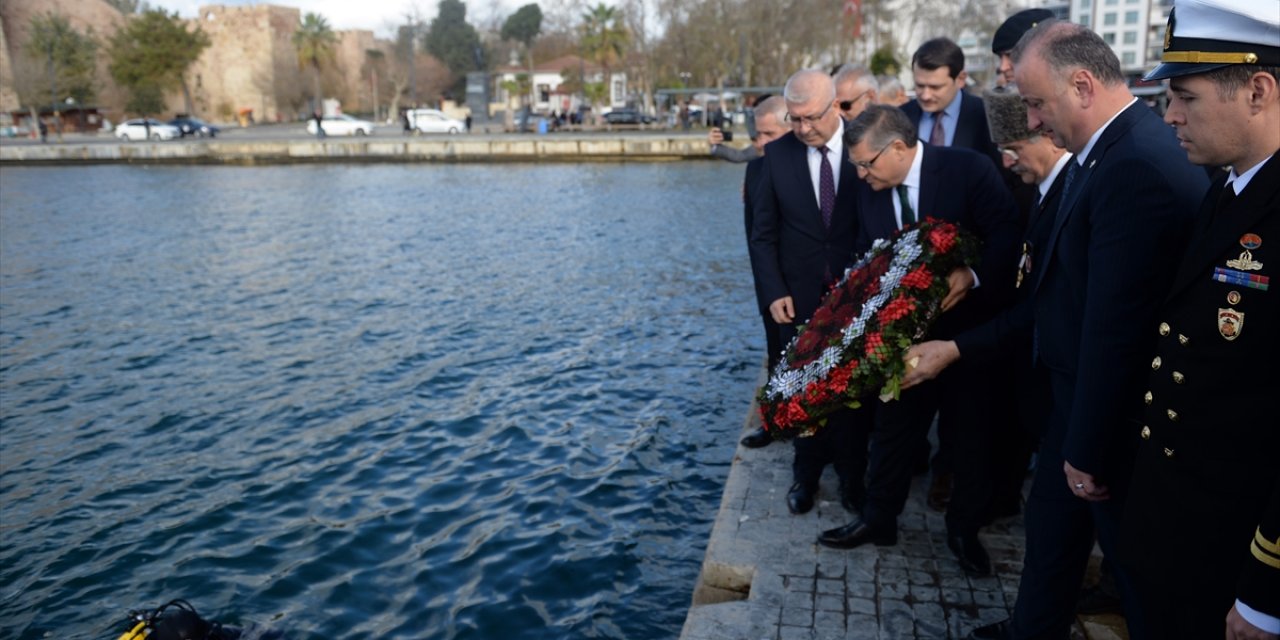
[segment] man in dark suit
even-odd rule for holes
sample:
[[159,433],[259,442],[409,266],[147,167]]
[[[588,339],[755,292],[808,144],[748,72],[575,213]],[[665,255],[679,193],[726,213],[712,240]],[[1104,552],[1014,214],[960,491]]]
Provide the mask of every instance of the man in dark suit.
[[[994,331],[965,333],[952,340],[917,345],[907,355],[920,358],[915,376],[925,378],[964,356],[966,360],[1002,347],[1002,339],[1031,329],[1037,362],[1048,371],[1052,403],[1026,509],[1026,556],[1013,619],[976,629],[971,638],[1066,638],[1095,535],[1105,554],[1115,557],[1121,511],[1131,473],[1140,391],[1148,364],[1157,307],[1173,276],[1177,250],[1185,241],[1188,224],[1207,182],[1204,172],[1183,159],[1171,129],[1130,93],[1113,50],[1096,34],[1081,25],[1047,20],[1029,31],[1012,51],[1017,87],[1028,110],[1028,127],[1076,154],[1068,165],[1058,212],[1031,279],[1031,297],[997,319]],[[1146,637],[1129,574],[1114,567],[1131,638]]]
[[[1053,224],[1065,177],[1065,169],[1073,154],[1053,144],[1052,140],[1027,128],[1027,110],[1015,88],[1009,85],[984,93],[984,104],[993,141],[999,149],[1004,168],[1035,189],[1035,199],[1022,216],[1023,235],[1017,273],[1014,282],[1018,300],[1026,299],[1031,288],[1031,280]],[[991,512],[993,517],[1011,516],[1020,512],[1021,492],[1032,452],[1042,434],[1049,403],[1047,374],[1042,368],[1032,366],[1031,336],[1027,333],[992,358],[992,364],[1013,375],[1010,386],[1015,392],[1015,401],[1005,409],[1016,409],[1017,419],[1000,421],[993,426],[992,459],[993,482]]]
[[[1136,576],[1140,601],[1153,638],[1276,638],[1280,631],[1280,439],[1276,365],[1280,360],[1280,291],[1269,290],[1269,278],[1280,272],[1280,44],[1280,16],[1274,3],[1263,0],[1246,13],[1245,2],[1178,2],[1170,18],[1163,62],[1145,80],[1169,79],[1169,103],[1164,120],[1173,125],[1192,163],[1214,167],[1231,166],[1230,173],[1214,182],[1198,213],[1192,238],[1155,322],[1143,328],[1157,340],[1144,399],[1146,404],[1134,474],[1122,532],[1121,560]],[[1184,62],[1215,57],[1212,63]]]
[[[930,333],[944,338],[985,321],[1009,303],[1013,290],[1017,243],[1021,233],[1017,210],[995,167],[970,150],[941,147],[919,143],[914,126],[898,108],[872,104],[848,127],[845,140],[852,160],[864,182],[858,188],[858,251],[868,250],[876,239],[886,238],[925,216],[953,222],[982,239],[982,261],[972,269],[959,269],[949,275],[954,293],[943,301],[944,312]],[[990,559],[976,536],[988,513],[991,479],[989,465],[991,404],[1004,401],[1002,390],[990,388],[990,377],[984,367],[965,364],[937,380],[902,394],[899,401],[882,404],[869,401],[875,416],[870,459],[867,503],[861,518],[848,525],[822,533],[819,543],[836,548],[851,548],[867,543],[894,544],[898,517],[904,506],[909,489],[915,447],[928,430],[935,412],[954,425],[956,489],[947,514],[948,544],[966,572],[972,575],[990,574]]]
[[[825,291],[836,282],[852,259],[856,227],[854,201],[857,176],[845,153],[842,136],[844,126],[840,117],[832,78],[819,70],[801,70],[788,79],[783,95],[791,131],[767,146],[753,203],[754,215],[750,245],[751,258],[772,317],[780,326],[783,345],[795,337],[797,324],[806,322],[817,308]],[[842,505],[855,511],[862,498],[865,463],[865,440],[861,445],[844,439],[857,437],[855,412],[847,410],[831,415],[826,426],[814,436],[795,439],[794,480],[786,498],[792,513],[804,513],[811,509],[824,465],[832,463],[841,481]]]
[[[912,70],[917,98],[901,107],[917,128],[918,138],[932,145],[971,149],[989,158],[998,169],[1002,162],[991,140],[982,99],[964,90],[967,80],[964,53],[956,43],[946,38],[936,38],[921,45],[912,56]],[[940,511],[945,508],[950,497],[953,480],[953,451],[957,437],[946,424],[938,423],[939,448],[932,460],[932,475],[927,501],[931,508]],[[923,470],[930,446],[923,439],[917,446],[918,466]],[[1005,186],[1011,188],[1018,182],[1010,173],[1002,172]],[[991,419],[1007,424],[1013,424],[1011,416],[992,416]],[[1017,206],[1024,208],[1030,204],[1028,196],[1016,199]],[[1007,377],[1006,373],[996,370],[993,375]]]
[[[781,96],[770,96],[756,105],[753,110],[757,133],[751,144],[758,156],[747,164],[743,186],[744,221],[747,241],[749,246],[754,217],[753,200],[760,182],[760,174],[763,163],[762,159],[766,146],[786,133],[789,126],[786,122],[786,105]],[[773,319],[769,311],[769,304],[773,301],[768,299],[762,288],[758,268],[752,259],[752,272],[757,301],[764,325],[766,340],[767,370],[771,372],[780,359],[784,347],[779,334],[779,326]],[[741,439],[741,444],[749,448],[757,448],[765,446],[772,442],[772,436],[764,427],[759,427]]]
[[957,44],[946,38],[938,38],[923,43],[912,56],[912,69],[917,97],[901,107],[917,128],[919,139],[935,146],[945,146],[971,149],[991,159],[998,168],[1001,162],[990,136],[982,99],[963,90],[967,81],[964,53]]

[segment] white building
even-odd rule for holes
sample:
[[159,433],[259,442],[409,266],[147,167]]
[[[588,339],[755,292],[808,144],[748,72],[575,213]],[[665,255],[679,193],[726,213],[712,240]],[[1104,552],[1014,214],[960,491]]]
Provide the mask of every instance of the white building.
[[1159,63],[1168,16],[1173,4],[1172,0],[1070,0],[1070,19],[1095,31],[1112,47],[1120,61],[1122,70],[1126,75],[1139,77]]
[[[588,83],[605,82],[604,68],[574,55],[567,55],[534,66],[533,73],[534,98],[533,112],[545,114],[553,111],[560,113],[576,110],[583,101],[580,95],[575,95],[561,89],[566,75],[575,76],[582,74]],[[495,102],[513,109],[520,105],[520,96],[511,93],[502,85],[515,81],[519,75],[529,75],[529,67],[518,65],[508,65],[496,69],[493,77]],[[599,105],[602,112],[626,106],[628,96],[626,73],[621,70],[610,70],[611,85],[605,104]]]

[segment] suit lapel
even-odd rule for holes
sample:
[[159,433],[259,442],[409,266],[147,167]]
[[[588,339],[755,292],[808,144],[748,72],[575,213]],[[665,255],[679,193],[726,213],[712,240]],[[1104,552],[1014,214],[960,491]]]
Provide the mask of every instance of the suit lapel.
[[968,126],[968,122],[971,117],[971,106],[977,106],[963,89],[958,95],[961,102],[956,124],[956,133],[950,146],[954,148],[960,148],[973,149],[978,147],[972,139],[977,127]]
[[929,216],[935,217],[939,177],[935,175],[940,167],[937,157],[936,150],[927,144],[921,144],[922,159],[916,217],[918,222]]
[[818,227],[822,229],[821,212],[813,187],[812,179],[809,172],[808,159],[808,147],[797,138],[793,138],[796,144],[794,148],[794,159],[792,163],[795,171],[794,176],[798,183],[797,187],[803,193],[802,201],[807,204],[808,211],[817,221]]
[[[1059,236],[1087,188],[1096,167],[1112,144],[1128,132],[1142,114],[1137,109],[1149,109],[1140,102],[1134,102],[1111,122],[1097,142],[1083,165],[1077,167],[1076,172],[1069,190],[1063,193],[1041,264],[1047,267],[1056,248]],[[1048,268],[1040,269],[1033,291],[1038,289]],[[1073,158],[1070,162],[1076,162],[1078,158]],[[1071,168],[1065,167],[1064,172]]]

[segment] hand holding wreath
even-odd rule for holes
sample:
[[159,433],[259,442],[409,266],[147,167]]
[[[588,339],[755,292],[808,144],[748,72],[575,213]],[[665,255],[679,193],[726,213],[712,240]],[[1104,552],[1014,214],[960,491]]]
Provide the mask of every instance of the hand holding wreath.
[[890,241],[879,240],[830,291],[807,324],[802,326],[758,398],[764,427],[776,437],[808,436],[823,427],[827,416],[842,407],[857,407],[867,395],[897,398],[908,365],[899,355],[926,334],[939,314],[962,299],[974,280],[968,266],[976,260],[978,242],[951,223],[929,219],[917,225],[903,229]]

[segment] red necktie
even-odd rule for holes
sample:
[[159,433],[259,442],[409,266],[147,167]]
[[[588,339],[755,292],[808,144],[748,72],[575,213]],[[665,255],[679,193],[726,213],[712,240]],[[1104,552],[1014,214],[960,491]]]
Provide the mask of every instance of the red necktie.
[[934,123],[929,142],[931,145],[940,146],[945,146],[945,131],[943,127],[942,120],[945,113],[940,111],[934,114]]

